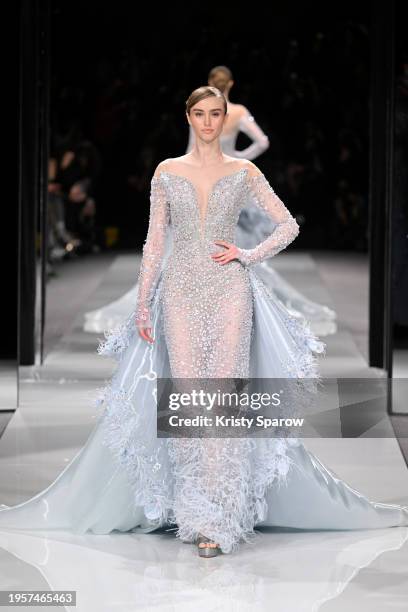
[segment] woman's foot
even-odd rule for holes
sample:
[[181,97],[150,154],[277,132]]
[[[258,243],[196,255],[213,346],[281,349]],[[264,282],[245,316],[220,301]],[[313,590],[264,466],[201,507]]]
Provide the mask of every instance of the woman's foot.
[[205,536],[201,534],[198,535],[197,542],[198,552],[199,556],[208,558],[216,556],[220,551],[218,544],[214,542]]

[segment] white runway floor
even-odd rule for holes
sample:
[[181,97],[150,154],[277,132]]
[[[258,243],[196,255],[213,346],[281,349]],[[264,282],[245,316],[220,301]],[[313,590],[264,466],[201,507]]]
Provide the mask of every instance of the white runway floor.
[[[0,532],[0,589],[77,590],[77,610],[89,612],[144,610],[165,611],[230,611],[269,610],[297,612],[309,611],[336,612],[405,610],[408,599],[408,528],[351,532],[301,532],[286,530],[263,530],[254,545],[243,545],[238,553],[210,559],[199,559],[193,546],[179,543],[171,533],[161,532],[143,535],[114,533],[108,536],[76,536],[62,532],[24,533]],[[0,503],[11,505],[23,501],[46,487],[80,449],[94,424],[95,412],[92,403],[96,391],[112,373],[115,363],[96,354],[97,336],[82,332],[83,313],[103,305],[122,294],[135,282],[139,260],[136,256],[123,255],[116,258],[96,286],[94,281],[77,299],[75,317],[64,321],[64,334],[57,342],[57,333],[43,367],[22,368],[21,406],[11,419],[0,440]],[[322,375],[328,377],[367,377],[376,375],[367,367],[364,347],[366,335],[365,310],[367,285],[358,267],[364,268],[364,261],[357,261],[356,275],[332,274],[336,268],[320,254],[315,258],[295,252],[274,259],[275,268],[309,297],[339,311],[339,333],[326,338],[327,352],[321,363]],[[408,504],[408,471],[395,438],[366,438],[360,439],[312,439],[307,441],[307,447],[348,483],[376,501]],[[346,291],[350,291],[347,308],[341,306],[347,299]],[[86,270],[82,270],[82,279],[86,281]]]

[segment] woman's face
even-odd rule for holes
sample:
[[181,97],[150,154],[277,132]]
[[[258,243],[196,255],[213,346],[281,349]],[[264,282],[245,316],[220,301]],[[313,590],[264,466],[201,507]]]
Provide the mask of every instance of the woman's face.
[[223,101],[219,97],[211,96],[197,103],[191,108],[187,118],[194,131],[196,138],[208,143],[213,141],[220,136],[225,122],[228,116],[225,114]]

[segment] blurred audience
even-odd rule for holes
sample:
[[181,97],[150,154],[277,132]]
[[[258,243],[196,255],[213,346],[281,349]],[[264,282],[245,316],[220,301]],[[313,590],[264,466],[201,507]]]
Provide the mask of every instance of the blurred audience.
[[48,254],[49,272],[53,273],[52,262],[56,260],[65,259],[82,254],[97,252],[101,249],[96,240],[96,203],[93,195],[100,172],[101,164],[99,153],[94,145],[88,141],[80,139],[76,146],[71,142],[68,147],[64,146],[55,147],[49,160],[48,173]]

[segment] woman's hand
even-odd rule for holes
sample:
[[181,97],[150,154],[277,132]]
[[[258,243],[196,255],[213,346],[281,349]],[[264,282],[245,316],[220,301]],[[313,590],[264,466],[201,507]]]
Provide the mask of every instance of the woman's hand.
[[137,328],[139,332],[139,335],[145,340],[151,343],[155,342],[151,335],[152,328],[150,327],[142,327],[138,325],[137,324]]
[[233,260],[238,258],[239,250],[237,246],[232,243],[225,241],[221,240],[217,240],[213,243],[224,246],[227,250],[220,251],[211,255],[212,259],[219,263],[223,265]]

